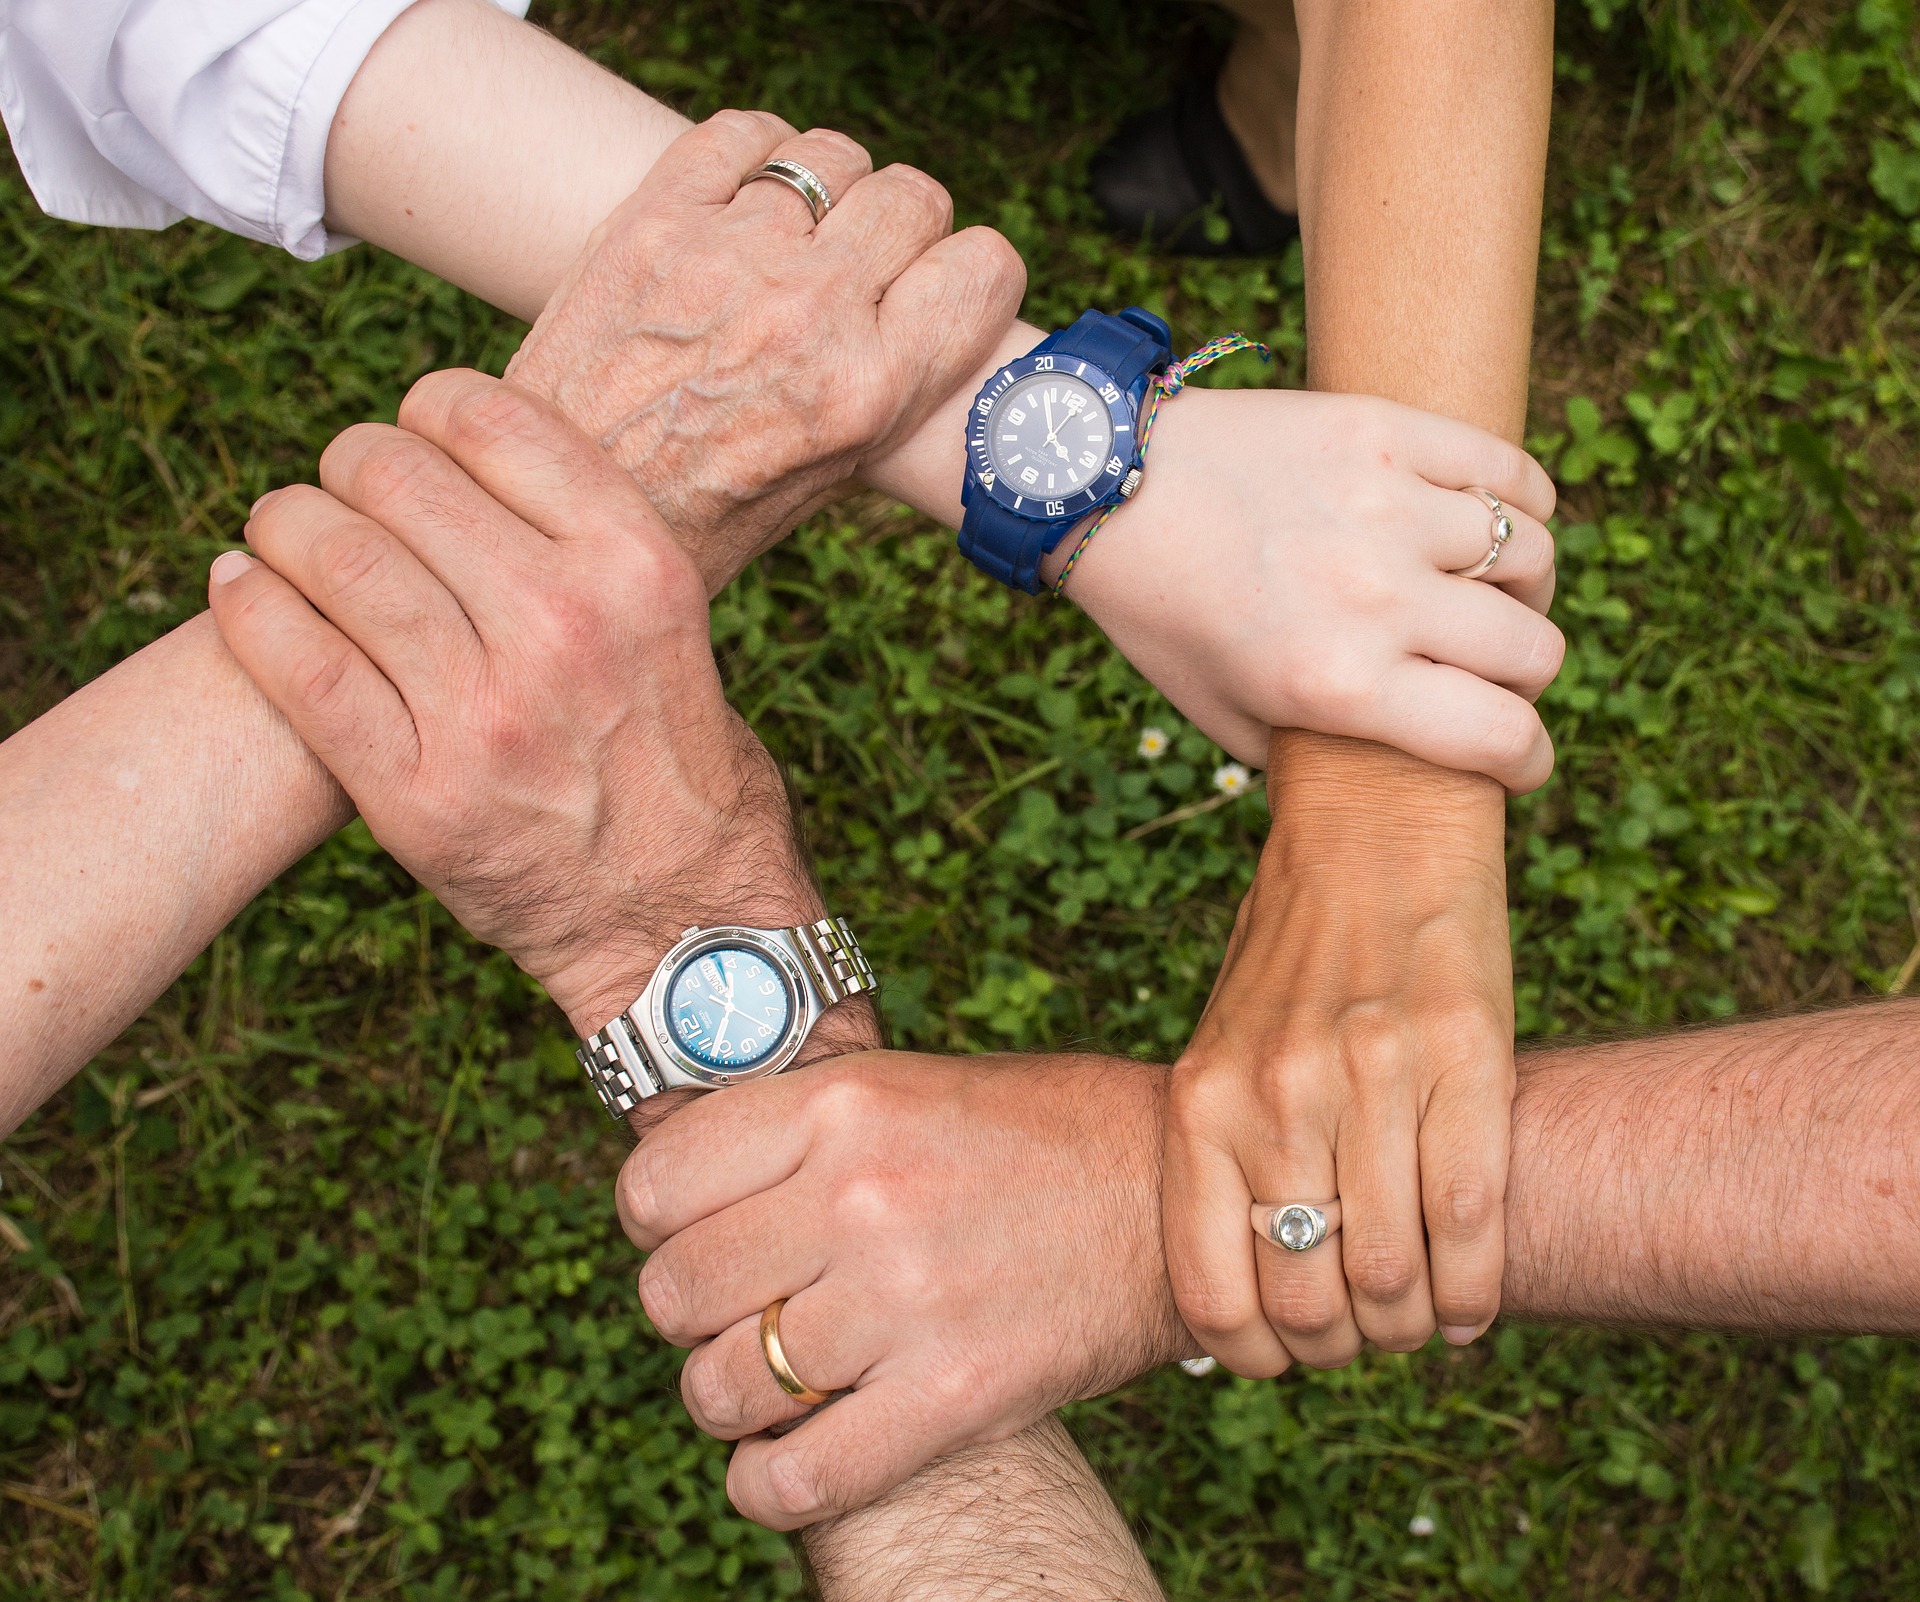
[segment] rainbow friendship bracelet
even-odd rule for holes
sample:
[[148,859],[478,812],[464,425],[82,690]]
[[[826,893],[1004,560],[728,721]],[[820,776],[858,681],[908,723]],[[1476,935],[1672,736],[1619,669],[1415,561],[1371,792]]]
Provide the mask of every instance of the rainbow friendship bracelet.
[[[1186,386],[1191,375],[1227,356],[1248,349],[1257,351],[1263,363],[1271,360],[1271,352],[1265,344],[1238,332],[1211,340],[1184,358],[1170,362],[1154,382],[1152,396],[1146,408],[1140,436],[1140,460],[1143,464],[1151,438],[1153,424],[1162,399],[1176,397]],[[1123,502],[1115,502],[1105,507],[1083,534],[1051,587],[1050,594],[1060,597],[1068,577],[1094,537]]]

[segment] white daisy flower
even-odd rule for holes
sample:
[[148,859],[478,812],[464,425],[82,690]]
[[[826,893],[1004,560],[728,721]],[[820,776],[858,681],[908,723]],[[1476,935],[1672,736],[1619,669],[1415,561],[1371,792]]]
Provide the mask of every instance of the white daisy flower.
[[1180,1360],[1178,1366],[1188,1375],[1198,1378],[1210,1374],[1216,1368],[1216,1359],[1208,1354],[1192,1359]]
[[1250,785],[1252,776],[1248,768],[1237,762],[1227,762],[1216,768],[1212,776],[1212,782],[1215,789],[1230,798],[1244,792]]
[[1142,731],[1138,745],[1138,754],[1143,758],[1151,760],[1161,757],[1168,750],[1170,743],[1169,737],[1164,730],[1156,726],[1148,726]]
[[1410,1519],[1408,1526],[1409,1535],[1419,1538],[1431,1537],[1435,1532],[1436,1526],[1434,1519],[1422,1513]]

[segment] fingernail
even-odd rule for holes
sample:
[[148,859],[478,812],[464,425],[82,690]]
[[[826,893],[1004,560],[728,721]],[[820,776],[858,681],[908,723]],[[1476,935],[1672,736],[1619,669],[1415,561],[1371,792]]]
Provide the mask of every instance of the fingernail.
[[243,552],[232,550],[220,554],[210,566],[210,582],[215,585],[224,585],[240,577],[254,565],[253,559]]
[[267,499],[271,498],[275,491],[268,491],[256,500],[252,505],[249,512],[250,517],[256,514]]
[[1479,1334],[1477,1326],[1441,1326],[1441,1332],[1444,1338],[1450,1345],[1463,1346],[1471,1343]]

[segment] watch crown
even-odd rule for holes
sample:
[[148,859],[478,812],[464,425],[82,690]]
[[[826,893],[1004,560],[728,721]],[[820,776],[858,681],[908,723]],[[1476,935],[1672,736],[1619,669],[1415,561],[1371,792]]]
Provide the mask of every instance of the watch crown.
[[680,938],[684,939],[699,932],[700,925],[686,927],[681,933]]
[[1136,466],[1130,469],[1122,481],[1118,492],[1121,499],[1129,499],[1137,492],[1143,477],[1142,467]]

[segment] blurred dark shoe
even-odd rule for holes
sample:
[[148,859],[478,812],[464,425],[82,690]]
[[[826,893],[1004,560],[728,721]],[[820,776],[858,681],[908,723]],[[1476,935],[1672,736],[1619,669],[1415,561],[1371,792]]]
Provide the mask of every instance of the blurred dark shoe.
[[[1220,110],[1215,83],[1211,79],[1188,83],[1169,104],[1130,120],[1095,154],[1090,165],[1090,191],[1115,234],[1180,254],[1215,257],[1271,254],[1283,248],[1298,235],[1298,220],[1268,201]],[[1208,237],[1209,206],[1228,225],[1225,239]]]

